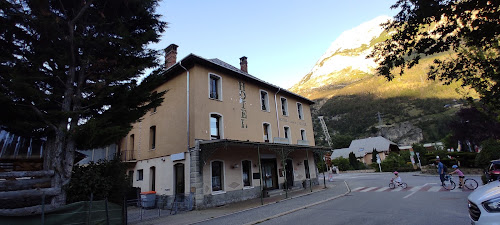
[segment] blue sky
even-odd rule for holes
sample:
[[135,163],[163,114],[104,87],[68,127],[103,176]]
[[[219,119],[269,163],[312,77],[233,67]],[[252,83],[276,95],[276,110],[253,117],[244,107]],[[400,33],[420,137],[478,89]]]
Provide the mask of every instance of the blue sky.
[[160,43],[150,46],[156,49],[163,49],[173,42],[178,45],[178,60],[192,53],[208,59],[213,58],[218,58],[239,68],[239,58],[243,56],[248,57],[248,69],[249,73],[263,80],[288,89],[310,71],[316,62],[332,43],[342,32],[381,15],[393,16],[398,12],[389,8],[396,0],[321,0],[317,1],[273,0],[238,1],[222,0],[207,1],[197,0],[183,0],[173,1],[163,0],[156,12],[163,15],[162,20],[169,23]]

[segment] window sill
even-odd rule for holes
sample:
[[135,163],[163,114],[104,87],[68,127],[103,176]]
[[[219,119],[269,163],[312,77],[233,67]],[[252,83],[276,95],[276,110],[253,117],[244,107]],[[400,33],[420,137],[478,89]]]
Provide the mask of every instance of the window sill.
[[155,151],[157,149],[153,148],[151,149],[148,150],[150,151]]
[[266,112],[270,113],[270,111],[268,110],[263,110],[261,109],[262,112]]
[[244,185],[243,190],[252,189],[255,187],[251,186],[245,186]]
[[222,99],[211,98],[209,97],[210,100],[214,100],[217,101],[222,102]]
[[217,195],[224,194],[227,192],[223,191],[212,191],[211,195]]

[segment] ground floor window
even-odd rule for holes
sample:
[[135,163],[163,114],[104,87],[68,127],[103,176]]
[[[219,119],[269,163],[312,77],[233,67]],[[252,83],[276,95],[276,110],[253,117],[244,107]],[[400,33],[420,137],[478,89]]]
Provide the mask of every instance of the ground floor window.
[[245,161],[242,161],[242,169],[243,183],[245,187],[251,186],[251,179],[252,181],[251,174],[251,161],[247,160],[243,160]]
[[212,191],[222,191],[223,189],[223,162],[219,161],[214,161],[211,163],[211,167]]

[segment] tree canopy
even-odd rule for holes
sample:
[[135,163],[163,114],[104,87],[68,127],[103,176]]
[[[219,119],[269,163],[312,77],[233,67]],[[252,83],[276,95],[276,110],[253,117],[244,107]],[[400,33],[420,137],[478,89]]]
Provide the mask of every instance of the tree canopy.
[[[0,2],[0,102],[3,110],[0,110],[0,126],[16,134],[32,137],[43,137],[47,139],[44,155],[44,168],[54,170],[56,188],[68,182],[73,164],[75,147],[88,148],[106,145],[115,142],[128,133],[131,128],[131,123],[138,121],[148,110],[161,104],[164,92],[152,93],[162,80],[161,69],[157,69],[139,84],[137,81],[148,68],[157,68],[159,51],[148,48],[148,44],[158,42],[161,34],[166,27],[166,22],[160,21],[160,14],[155,14],[156,0],[119,0],[99,1],[87,0],[59,1],[47,0],[37,1],[23,0],[19,1],[7,0]],[[59,202],[64,202],[63,196]]]
[[500,44],[499,40],[500,24],[499,1],[495,0],[425,0],[421,1],[405,0],[398,0],[391,8],[401,10],[393,19],[383,26],[392,35],[389,39],[375,47],[370,57],[374,57],[379,64],[377,70],[379,74],[384,76],[389,80],[393,80],[396,74],[403,75],[406,70],[416,65],[423,56],[442,54],[447,57],[443,59],[435,59],[433,65],[427,70],[428,79],[443,81],[446,85],[452,82],[459,82],[464,86],[473,88],[480,96],[480,100],[486,107],[486,111],[498,117],[500,110],[500,85],[499,81],[500,61]]

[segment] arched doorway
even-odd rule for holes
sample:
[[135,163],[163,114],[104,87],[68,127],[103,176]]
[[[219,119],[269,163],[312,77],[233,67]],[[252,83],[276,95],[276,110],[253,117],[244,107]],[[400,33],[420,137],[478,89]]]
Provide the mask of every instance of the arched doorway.
[[184,164],[182,163],[178,163],[174,165],[174,190],[176,195],[183,194],[184,194],[185,190]]

